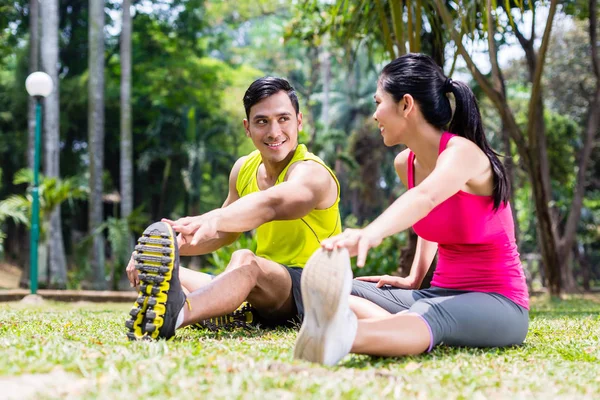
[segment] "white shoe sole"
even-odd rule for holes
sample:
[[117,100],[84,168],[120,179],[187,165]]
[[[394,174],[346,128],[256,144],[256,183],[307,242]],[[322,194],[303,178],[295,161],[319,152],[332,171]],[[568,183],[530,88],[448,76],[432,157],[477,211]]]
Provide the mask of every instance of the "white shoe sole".
[[327,341],[337,339],[329,335],[336,319],[343,318],[342,313],[348,309],[347,305],[352,286],[352,273],[347,249],[336,249],[332,251],[326,251],[319,248],[308,260],[303,272],[301,280],[301,287],[304,309],[304,320],[296,340],[294,352],[294,358],[333,366],[332,360],[326,360],[326,350]]

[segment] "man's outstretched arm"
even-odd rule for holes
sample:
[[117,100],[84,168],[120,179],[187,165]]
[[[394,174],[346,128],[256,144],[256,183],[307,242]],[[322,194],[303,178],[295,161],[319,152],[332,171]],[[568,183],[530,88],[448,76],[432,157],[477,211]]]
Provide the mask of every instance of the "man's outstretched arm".
[[[232,243],[239,237],[240,233],[232,232],[218,232],[214,238],[202,242],[194,246],[190,245],[193,236],[180,233],[177,238],[178,240],[179,251],[181,256],[187,256],[207,254]],[[230,174],[229,183],[229,191],[228,196],[222,207],[226,207],[230,204],[239,199],[235,183],[240,170],[246,157],[241,157],[234,165]],[[139,280],[138,273],[135,267],[135,263],[132,255],[126,268],[126,272],[132,287],[139,285]],[[184,218],[180,220],[186,220]]]
[[[197,243],[193,246],[191,243],[193,236],[179,231],[178,242],[181,256],[189,256],[207,254],[211,253],[234,242],[240,235],[241,230],[237,232],[217,232],[216,237],[211,238]],[[247,157],[240,157],[232,168],[229,179],[229,185],[228,196],[220,210],[226,208],[239,199],[239,195],[236,188],[236,184],[239,172],[244,162]],[[186,217],[173,221],[162,219],[173,226],[176,223],[186,224],[192,222],[195,217]]]
[[318,163],[310,162],[303,162],[295,165],[291,168],[286,181],[269,189],[248,195],[234,202],[225,208],[217,209],[197,217],[190,217],[184,221],[170,221],[173,228],[185,236],[193,235],[192,245],[216,238],[220,232],[242,232],[254,229],[268,222],[276,220],[289,220],[303,217],[316,208],[325,208],[332,205],[337,197],[337,186],[329,172]]

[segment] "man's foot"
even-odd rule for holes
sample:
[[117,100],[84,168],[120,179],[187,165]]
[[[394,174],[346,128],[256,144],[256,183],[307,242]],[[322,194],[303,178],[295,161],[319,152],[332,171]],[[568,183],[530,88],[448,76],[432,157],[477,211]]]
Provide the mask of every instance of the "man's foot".
[[301,288],[305,313],[303,323],[297,338],[294,351],[294,358],[306,360],[327,365],[334,365],[350,352],[357,330],[357,320],[356,316],[349,307],[348,301],[352,287],[352,274],[349,255],[347,249],[336,249],[330,252],[319,248],[308,260],[303,272],[301,280]]
[[221,317],[216,317],[204,320],[190,326],[196,329],[206,329],[215,332],[225,330],[231,330],[237,328],[242,328],[249,329],[251,325],[255,325],[257,322],[257,312],[249,303],[245,302],[233,312]]
[[179,254],[176,236],[170,225],[162,222],[156,222],[148,227],[139,239],[135,248],[134,258],[140,279],[140,289],[139,296],[130,313],[131,317],[125,324],[129,331],[126,335],[132,340],[147,338],[153,339],[162,338],[168,339],[174,336],[178,316],[186,301],[186,296],[182,290],[179,278]]

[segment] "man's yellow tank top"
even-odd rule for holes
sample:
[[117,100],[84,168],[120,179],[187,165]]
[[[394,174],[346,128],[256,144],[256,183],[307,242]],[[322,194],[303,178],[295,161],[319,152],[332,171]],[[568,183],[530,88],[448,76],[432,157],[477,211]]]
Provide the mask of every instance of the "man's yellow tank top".
[[[331,175],[335,181],[338,188],[337,198],[334,204],[326,209],[315,209],[302,218],[294,220],[273,221],[262,225],[256,229],[257,239],[257,246],[256,255],[287,266],[303,267],[310,256],[320,245],[321,240],[339,234],[341,230],[341,219],[338,206],[340,198],[340,188],[338,180],[332,170],[318,157],[308,151],[305,145],[298,145],[292,159],[276,180],[275,186],[283,182],[290,166],[296,162],[305,161],[312,161],[321,164]],[[249,194],[260,191],[257,181],[258,168],[263,163],[259,151],[255,150],[246,159],[239,172],[236,183],[236,188],[240,198]]]

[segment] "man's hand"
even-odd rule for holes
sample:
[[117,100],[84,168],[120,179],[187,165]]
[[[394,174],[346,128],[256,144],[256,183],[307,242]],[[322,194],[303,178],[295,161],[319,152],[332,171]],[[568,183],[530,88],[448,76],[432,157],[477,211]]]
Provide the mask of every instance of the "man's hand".
[[127,276],[131,287],[135,287],[139,285],[140,281],[138,276],[138,272],[136,268],[135,267],[135,262],[132,253],[132,255],[126,269]]
[[199,216],[181,218],[175,221],[163,218],[162,221],[168,223],[173,229],[175,231],[179,233],[178,239],[185,239],[185,244],[190,244],[191,246],[195,246],[199,243],[205,241],[218,238],[218,222],[220,214],[220,210],[214,210],[210,212]]
[[357,267],[364,267],[368,251],[368,250],[379,245],[383,239],[378,235],[374,234],[366,229],[346,229],[343,233],[328,239],[322,241],[321,246],[327,250],[332,250],[335,248],[346,248],[349,252],[351,257],[353,256],[357,256]]
[[373,282],[377,283],[376,287],[379,288],[385,285],[389,285],[394,287],[406,289],[415,289],[415,284],[414,280],[410,277],[401,277],[386,275],[380,276],[368,276],[358,277],[354,279],[369,282]]

